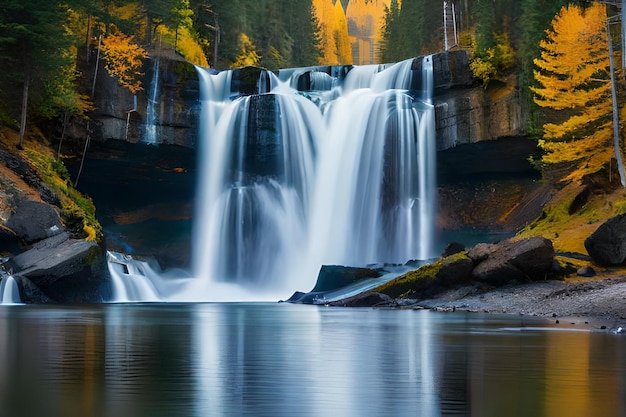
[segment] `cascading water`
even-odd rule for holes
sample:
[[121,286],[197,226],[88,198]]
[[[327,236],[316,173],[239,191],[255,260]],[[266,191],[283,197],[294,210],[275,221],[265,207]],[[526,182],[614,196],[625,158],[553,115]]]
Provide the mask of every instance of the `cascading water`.
[[433,257],[435,213],[435,160],[434,109],[431,103],[432,87],[432,59],[429,55],[421,61],[422,72],[414,79],[413,59],[390,66],[371,66],[351,69],[346,75],[334,76],[314,70],[290,71],[288,79],[278,80],[272,73],[262,72],[257,85],[258,94],[243,96],[231,91],[232,73],[199,69],[202,108],[198,147],[200,168],[194,227],[192,278],[176,291],[160,291],[158,283],[146,299],[209,300],[216,298],[216,288],[246,288],[260,298],[261,291],[268,291],[271,299],[287,297],[295,291],[311,289],[322,264],[361,266],[374,263],[403,263],[412,259],[424,260]]
[[146,121],[144,136],[144,141],[149,144],[157,144],[157,111],[159,88],[159,71],[160,61],[157,56],[154,60],[152,81],[150,87],[149,93],[147,96]]
[[6,275],[1,278],[0,284],[0,304],[16,304],[21,303],[21,298],[19,294],[19,290],[16,282],[14,278],[10,275]]

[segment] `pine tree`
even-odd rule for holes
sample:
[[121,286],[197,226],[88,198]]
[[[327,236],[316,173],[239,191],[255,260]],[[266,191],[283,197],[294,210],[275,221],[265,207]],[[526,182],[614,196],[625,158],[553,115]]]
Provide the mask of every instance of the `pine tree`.
[[539,145],[547,152],[543,157],[543,163],[550,164],[565,162],[573,162],[577,168],[563,180],[580,180],[584,175],[598,171],[611,158],[612,114],[606,26],[605,5],[595,4],[586,10],[576,5],[564,6],[552,22],[552,29],[547,31],[547,39],[540,41],[541,57],[534,61],[537,68],[535,78],[540,86],[531,88],[535,95],[534,101],[539,106],[557,110],[566,110],[567,118],[561,123],[544,123],[544,136]]

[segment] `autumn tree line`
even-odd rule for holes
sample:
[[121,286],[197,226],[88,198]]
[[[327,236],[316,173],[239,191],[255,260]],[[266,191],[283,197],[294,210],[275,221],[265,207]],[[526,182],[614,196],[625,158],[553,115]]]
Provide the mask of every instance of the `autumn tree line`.
[[[351,59],[345,11],[349,0],[64,0],[0,0],[0,66],[0,124],[20,129],[20,144],[28,121],[66,120],[70,117],[88,118],[92,109],[93,75],[87,65],[97,57],[103,60],[109,73],[133,94],[141,89],[140,76],[145,57],[168,51],[195,64],[221,69],[253,65],[272,69],[327,64],[351,64]],[[469,49],[471,68],[478,82],[485,87],[508,72],[517,74],[529,108],[548,108],[569,115],[558,122],[543,123],[530,112],[529,130],[541,137],[540,143],[545,153],[540,163],[554,164],[566,161],[580,168],[566,178],[575,179],[602,166],[611,155],[610,139],[612,128],[608,43],[607,16],[617,12],[609,6],[588,1],[540,0],[448,0],[454,7],[459,40],[451,47]],[[395,62],[411,57],[443,50],[443,0],[350,0],[384,5],[384,17],[379,23],[378,62]]]

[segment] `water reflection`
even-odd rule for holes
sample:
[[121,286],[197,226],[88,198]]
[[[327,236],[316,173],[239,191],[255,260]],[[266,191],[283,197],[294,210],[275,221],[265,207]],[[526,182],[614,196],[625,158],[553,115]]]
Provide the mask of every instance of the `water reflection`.
[[322,308],[281,304],[172,304],[164,305],[108,305],[84,307],[18,306],[0,308],[0,416],[135,416],[313,416],[330,415],[353,416],[621,416],[626,408],[626,339],[608,333],[551,330],[546,323],[528,319],[472,314],[446,314],[421,311]]

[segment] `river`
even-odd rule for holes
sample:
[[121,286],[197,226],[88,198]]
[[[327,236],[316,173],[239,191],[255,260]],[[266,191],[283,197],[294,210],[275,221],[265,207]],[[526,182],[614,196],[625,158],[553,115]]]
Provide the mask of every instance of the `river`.
[[420,310],[353,309],[270,303],[191,303],[187,304],[115,304],[68,306],[0,306],[0,416],[126,417],[225,416],[494,416],[624,416],[626,405],[626,337],[579,326],[557,326],[552,322],[532,317]]

